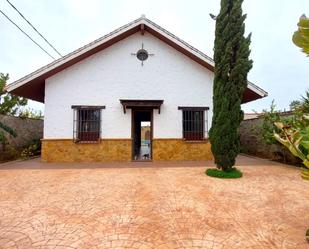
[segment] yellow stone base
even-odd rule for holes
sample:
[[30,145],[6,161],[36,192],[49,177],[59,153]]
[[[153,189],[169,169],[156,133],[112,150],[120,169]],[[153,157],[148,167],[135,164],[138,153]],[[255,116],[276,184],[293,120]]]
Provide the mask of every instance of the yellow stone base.
[[[128,162],[132,160],[132,139],[104,139],[97,143],[74,143],[73,140],[67,139],[42,139],[42,161],[47,162]],[[153,139],[153,161],[190,161],[213,160],[209,141],[195,142],[187,142],[181,139]]]
[[153,139],[153,160],[156,161],[193,161],[212,160],[214,156],[212,155],[210,142],[207,140],[199,142],[189,142],[182,139]]
[[44,138],[42,141],[42,161],[47,162],[114,162],[119,162],[121,161],[126,162],[131,161],[131,139],[107,139],[102,140],[98,143],[75,143],[69,139],[53,139],[49,140]]

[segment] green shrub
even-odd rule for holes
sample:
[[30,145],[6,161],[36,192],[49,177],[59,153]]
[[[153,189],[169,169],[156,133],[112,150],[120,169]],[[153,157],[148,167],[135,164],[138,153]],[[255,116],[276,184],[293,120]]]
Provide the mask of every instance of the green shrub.
[[286,125],[281,122],[276,122],[275,125],[281,131],[278,133],[274,131],[274,138],[284,146],[289,149],[290,152],[296,157],[300,158],[303,162],[304,168],[302,168],[301,175],[303,179],[309,180],[309,115],[304,115],[299,118],[294,120],[290,125]]
[[25,159],[28,158],[35,156],[40,155],[41,151],[41,143],[40,139],[33,139],[27,146],[26,145],[22,151],[20,156]]
[[34,156],[33,150],[33,146],[29,146],[29,148],[22,149],[24,150],[22,151],[20,156],[24,159],[29,158]]
[[218,169],[212,168],[211,169],[207,169],[205,173],[209,176],[219,178],[239,178],[243,175],[241,171],[236,168],[232,168],[231,170],[227,171],[222,171]]
[[14,160],[18,159],[19,155],[20,155],[20,151],[19,151],[13,147],[9,145],[6,145],[5,150],[3,151],[1,151],[0,156],[0,162],[5,162]]
[[272,100],[269,110],[264,109],[260,117],[262,120],[262,124],[260,125],[255,126],[252,131],[257,137],[262,137],[264,142],[269,145],[275,144],[279,144],[277,140],[274,138],[273,133],[275,131],[279,131],[273,123],[281,121],[280,112],[281,111],[276,110],[276,106],[274,102],[274,100]]

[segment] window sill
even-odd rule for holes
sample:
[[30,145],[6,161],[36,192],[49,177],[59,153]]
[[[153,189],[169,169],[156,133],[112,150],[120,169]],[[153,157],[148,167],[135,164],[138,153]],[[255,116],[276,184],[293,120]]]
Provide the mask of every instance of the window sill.
[[74,143],[79,144],[99,144],[101,140],[100,138],[99,140],[95,141],[74,141]]
[[184,142],[189,143],[205,143],[209,141],[209,139],[207,138],[205,138],[201,140],[189,140],[183,139]]

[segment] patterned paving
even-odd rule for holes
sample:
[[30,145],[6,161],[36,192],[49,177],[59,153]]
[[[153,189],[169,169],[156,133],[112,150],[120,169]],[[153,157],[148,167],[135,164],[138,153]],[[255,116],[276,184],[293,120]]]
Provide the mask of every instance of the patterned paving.
[[212,163],[193,163],[161,164],[141,163],[119,164],[43,164],[36,160],[0,165],[0,248],[7,249],[38,248],[36,249],[113,248],[158,249],[169,248],[209,248],[213,249],[248,248],[252,249],[269,248],[309,248],[304,235],[305,231],[309,226],[309,209],[308,183],[301,180],[297,169],[266,161],[240,157],[238,163],[245,174],[243,179],[225,180],[209,178],[204,175],[205,166]]

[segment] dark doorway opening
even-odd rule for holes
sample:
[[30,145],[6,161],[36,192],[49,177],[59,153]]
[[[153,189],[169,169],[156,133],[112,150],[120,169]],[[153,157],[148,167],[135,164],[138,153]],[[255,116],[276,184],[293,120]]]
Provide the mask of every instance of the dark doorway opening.
[[152,160],[152,113],[153,113],[152,109],[150,110],[142,110],[132,109],[132,141],[133,139],[132,147],[133,145],[132,152],[132,159],[136,161],[147,161]]

